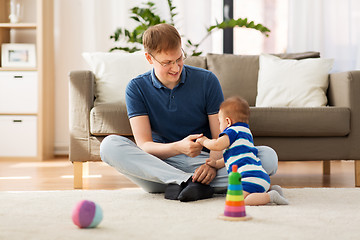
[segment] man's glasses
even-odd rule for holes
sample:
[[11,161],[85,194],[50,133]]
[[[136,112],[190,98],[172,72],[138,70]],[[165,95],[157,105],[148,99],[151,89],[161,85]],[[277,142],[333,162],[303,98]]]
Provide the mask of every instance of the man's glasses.
[[151,55],[153,59],[159,63],[162,67],[166,68],[171,66],[175,64],[183,63],[183,61],[187,58],[186,54],[182,48],[181,47],[182,53],[181,57],[174,61],[161,62],[156,59],[150,52],[149,55]]

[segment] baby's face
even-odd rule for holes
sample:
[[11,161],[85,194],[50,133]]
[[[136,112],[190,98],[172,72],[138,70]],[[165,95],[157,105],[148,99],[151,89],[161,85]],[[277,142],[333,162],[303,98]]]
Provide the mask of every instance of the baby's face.
[[226,120],[226,115],[225,117],[223,113],[220,109],[218,116],[220,125],[220,131],[223,132],[228,126],[228,122]]

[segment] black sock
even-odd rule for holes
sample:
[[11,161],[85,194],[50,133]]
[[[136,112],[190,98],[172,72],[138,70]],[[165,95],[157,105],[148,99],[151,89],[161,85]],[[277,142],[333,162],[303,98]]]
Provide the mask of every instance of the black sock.
[[179,195],[182,191],[188,184],[191,180],[193,178],[191,178],[184,182],[180,185],[176,184],[168,184],[165,191],[165,199],[174,200],[178,200],[178,197]]
[[190,182],[181,192],[179,195],[178,199],[183,202],[195,201],[203,199],[211,198],[212,197],[214,193],[214,189],[209,185],[202,184],[198,182]]
[[178,197],[180,193],[183,189],[184,188],[180,185],[176,184],[168,184],[167,188],[166,186],[165,195],[165,199],[174,200],[178,200]]

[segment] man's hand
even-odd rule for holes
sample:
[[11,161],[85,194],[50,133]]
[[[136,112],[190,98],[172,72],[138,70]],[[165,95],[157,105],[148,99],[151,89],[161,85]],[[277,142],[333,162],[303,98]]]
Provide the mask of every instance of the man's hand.
[[190,157],[194,157],[199,156],[203,147],[201,144],[196,142],[196,138],[197,139],[203,136],[203,134],[192,134],[194,135],[190,135],[177,143],[177,148],[181,153],[186,155]]
[[213,179],[215,178],[217,170],[214,168],[206,164],[201,165],[197,170],[196,168],[192,181],[195,182],[199,182],[203,184],[210,184]]

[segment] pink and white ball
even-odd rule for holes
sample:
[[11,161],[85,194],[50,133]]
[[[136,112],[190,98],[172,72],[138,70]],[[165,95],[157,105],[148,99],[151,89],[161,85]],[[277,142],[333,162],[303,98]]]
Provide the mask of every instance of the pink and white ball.
[[72,219],[75,225],[76,225],[80,228],[93,228],[97,227],[102,220],[103,217],[102,210],[99,205],[91,201],[85,200],[81,200],[83,201],[78,202],[74,208],[72,212]]

